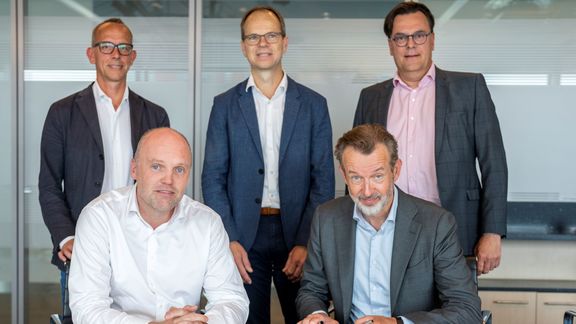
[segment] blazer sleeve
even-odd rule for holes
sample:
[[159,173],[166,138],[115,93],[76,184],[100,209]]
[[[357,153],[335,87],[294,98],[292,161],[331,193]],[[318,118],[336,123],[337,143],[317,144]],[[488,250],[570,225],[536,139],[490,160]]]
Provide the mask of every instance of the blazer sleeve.
[[506,210],[507,206],[508,174],[504,147],[498,119],[496,113],[494,104],[492,100],[484,78],[481,74],[477,74],[475,82],[476,91],[475,114],[475,118],[474,122],[475,132],[476,153],[482,178],[482,188],[480,212],[480,233],[494,233],[502,235],[506,235]]
[[59,244],[64,238],[75,234],[75,225],[72,218],[71,211],[63,191],[63,185],[65,162],[65,123],[64,118],[59,112],[57,106],[53,104],[49,110],[43,128],[41,140],[41,151],[40,155],[41,161],[39,177],[39,201],[44,221],[50,233],[55,249]]
[[463,255],[457,236],[455,218],[448,211],[440,216],[436,229],[433,251],[433,267],[435,284],[442,307],[427,312],[421,311],[398,315],[404,316],[416,323],[481,323],[480,299],[477,294],[472,275]]
[[330,297],[328,282],[324,270],[320,240],[320,222],[317,210],[312,220],[310,235],[310,239],[308,243],[308,254],[303,269],[303,275],[296,299],[296,306],[299,317],[303,318],[316,311],[327,311]]
[[335,195],[334,162],[332,155],[332,129],[326,99],[322,97],[318,109],[319,113],[316,117],[314,121],[311,137],[311,156],[310,189],[309,198],[305,208],[303,217],[298,229],[295,244],[303,246],[307,245],[310,233],[310,226],[313,215],[317,207],[321,204],[334,198]]
[[229,138],[227,120],[227,110],[225,104],[218,104],[219,100],[216,96],[211,112],[207,129],[202,176],[202,189],[204,202],[214,210],[221,217],[229,237],[230,241],[238,241],[240,238],[237,227],[233,218],[230,197],[228,191],[228,176],[230,165],[230,161]]

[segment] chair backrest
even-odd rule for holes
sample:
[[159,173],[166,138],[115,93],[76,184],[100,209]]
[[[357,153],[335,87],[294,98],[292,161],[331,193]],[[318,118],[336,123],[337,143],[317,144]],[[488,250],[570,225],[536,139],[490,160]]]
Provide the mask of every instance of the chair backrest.
[[63,311],[62,315],[56,314],[52,314],[50,317],[50,324],[73,324],[72,320],[71,311],[69,305],[69,296],[68,283],[70,266],[70,262],[65,262],[65,279],[64,286],[63,307]]
[[565,324],[573,324],[576,317],[576,310],[569,310],[565,312],[563,322]]
[[[478,289],[478,285],[477,266],[477,262],[475,257],[474,256],[473,256],[466,257],[466,262],[470,269],[472,273],[472,277],[477,291]],[[491,311],[487,310],[482,310],[482,319],[484,324],[491,324],[492,322],[492,315]]]
[[477,288],[478,286],[477,267],[477,262],[475,257],[473,256],[469,256],[467,257],[466,258],[466,262],[470,269],[471,270],[473,279],[476,286]]

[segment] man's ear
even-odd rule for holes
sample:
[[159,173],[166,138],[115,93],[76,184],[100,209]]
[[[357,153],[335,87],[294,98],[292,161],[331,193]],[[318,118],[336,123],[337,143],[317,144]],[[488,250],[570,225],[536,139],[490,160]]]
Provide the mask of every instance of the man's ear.
[[398,158],[395,164],[393,169],[394,175],[394,182],[396,182],[399,177],[402,165],[402,160]]
[[347,179],[345,171],[342,165],[343,164],[340,164],[338,169],[343,178],[344,182],[348,185],[347,183]]
[[86,50],[86,55],[88,59],[91,64],[95,64],[95,60],[94,49],[93,47],[88,47]]
[[137,180],[136,164],[136,160],[134,159],[132,159],[130,165],[130,174],[132,178],[132,179]]

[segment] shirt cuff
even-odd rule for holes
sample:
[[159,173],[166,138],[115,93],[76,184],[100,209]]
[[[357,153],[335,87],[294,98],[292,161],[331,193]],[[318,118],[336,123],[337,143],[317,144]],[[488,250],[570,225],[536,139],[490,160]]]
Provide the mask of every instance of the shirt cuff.
[[75,236],[68,236],[59,243],[59,248],[62,249],[65,244],[69,241],[73,239],[74,239]]

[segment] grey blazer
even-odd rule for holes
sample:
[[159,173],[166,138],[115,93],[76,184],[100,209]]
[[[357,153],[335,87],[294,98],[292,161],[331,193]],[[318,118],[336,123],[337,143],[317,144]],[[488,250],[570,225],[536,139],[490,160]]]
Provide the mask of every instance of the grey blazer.
[[[436,67],[435,143],[435,159],[439,194],[442,206],[454,214],[458,225],[458,233],[465,255],[473,255],[475,246],[480,236],[485,233],[506,234],[506,215],[508,174],[505,153],[499,123],[491,97],[483,76],[479,74],[444,71]],[[393,88],[392,80],[387,80],[362,90],[355,115],[354,126],[362,124],[374,123],[386,126],[389,106]],[[476,159],[480,167],[481,181],[479,180],[476,167]]]
[[[473,279],[457,239],[455,219],[449,212],[430,203],[408,195],[398,189],[398,206],[395,227],[390,280],[390,299],[392,316],[403,316],[417,323],[481,323],[480,302]],[[354,202],[347,196],[330,201],[317,209],[312,222],[308,253],[300,288],[296,302],[299,314],[302,318],[317,310],[325,310],[330,299],[334,302],[336,320],[343,324],[350,323],[350,317],[353,289],[356,223],[353,219]]]
[[[65,238],[74,234],[76,222],[81,211],[88,202],[100,195],[104,172],[104,153],[101,133],[96,106],[92,85],[52,104],[45,119],[41,142],[41,161],[39,177],[39,199],[44,221],[48,228],[54,246],[52,262],[63,270],[63,263],[58,259],[59,243]],[[163,108],[130,91],[129,95],[132,148],[135,153],[139,138],[149,129],[170,126],[168,115]]]

